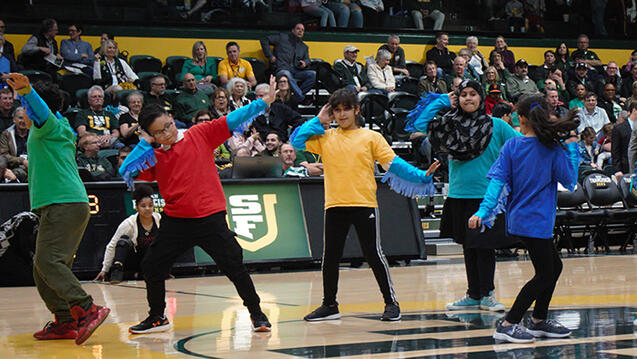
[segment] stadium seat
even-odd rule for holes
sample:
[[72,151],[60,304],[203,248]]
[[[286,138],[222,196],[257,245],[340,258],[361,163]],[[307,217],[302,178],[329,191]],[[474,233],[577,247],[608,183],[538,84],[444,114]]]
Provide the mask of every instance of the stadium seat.
[[410,93],[415,95],[419,95],[418,88],[419,79],[414,77],[408,76],[410,77],[399,75],[395,76],[396,80],[397,87],[396,89],[401,91]]
[[[74,96],[78,90],[83,89],[87,89],[92,86],[93,82],[92,78],[87,75],[83,73],[68,73],[61,76],[60,80],[60,84],[63,90],[67,91]],[[77,98],[73,98],[74,102],[77,102]]]
[[388,94],[389,106],[393,109],[397,108],[409,110],[413,109],[419,100],[417,96],[413,94],[401,91],[395,91]]
[[134,72],[138,74],[142,72],[161,72],[162,68],[162,64],[161,60],[155,57],[148,55],[135,55],[131,56],[129,61]]
[[[218,69],[219,64],[223,59],[223,57],[213,56],[209,56],[208,58],[207,56],[207,61],[211,60],[215,61],[216,68]],[[215,76],[216,78],[216,75]]]
[[388,126],[388,130],[391,136],[392,141],[401,141],[405,142],[409,140],[411,133],[404,130],[404,128],[407,121],[407,117],[409,110],[401,108],[392,108],[393,116],[392,116]]
[[582,186],[587,198],[588,205],[592,209],[591,216],[595,218],[595,225],[590,237],[587,253],[591,254],[598,244],[602,245],[607,253],[610,251],[608,241],[608,223],[623,215],[623,209],[619,211],[611,209],[613,205],[618,202],[622,202],[622,198],[618,189],[612,179],[600,171],[591,171],[591,173],[586,175],[582,181]]
[[332,93],[342,87],[341,79],[337,73],[333,70],[329,63],[319,59],[312,59],[311,66],[312,70],[316,71],[316,76],[317,84],[319,88],[323,88],[330,93]]
[[387,138],[389,143],[391,143],[391,136],[390,131],[388,128],[390,118],[393,114],[388,105],[388,99],[385,95],[373,92],[362,91],[358,93],[362,119],[370,126],[370,130],[374,124],[380,128],[380,132]]
[[89,108],[88,101],[88,89],[81,89],[76,91],[75,95],[76,101],[77,104],[80,108],[85,109]]
[[180,78],[183,65],[185,61],[189,59],[189,57],[183,56],[170,56],[166,58],[166,63],[162,70],[162,71],[172,82],[176,84],[181,82],[181,78]]
[[244,57],[243,59],[249,62],[252,66],[255,77],[257,81],[257,83],[268,83],[266,67],[266,63],[259,59],[251,57]]
[[62,95],[63,93],[64,98],[63,105],[61,113],[64,113],[66,110],[67,109],[72,106],[73,103],[72,96],[70,93],[64,90],[61,90]]
[[413,61],[406,61],[406,67],[409,72],[409,77],[419,78],[425,74],[425,69],[423,64]]
[[620,178],[617,184],[624,204],[625,212],[625,218],[627,222],[628,232],[624,242],[620,248],[620,252],[624,252],[629,244],[633,244],[633,250],[637,250],[637,237],[635,236],[637,233],[637,199],[632,195],[630,186],[632,177],[629,173]]
[[40,81],[47,81],[51,83],[52,79],[51,75],[45,72],[34,70],[24,70],[19,72],[21,73],[28,77],[30,82],[33,83]]

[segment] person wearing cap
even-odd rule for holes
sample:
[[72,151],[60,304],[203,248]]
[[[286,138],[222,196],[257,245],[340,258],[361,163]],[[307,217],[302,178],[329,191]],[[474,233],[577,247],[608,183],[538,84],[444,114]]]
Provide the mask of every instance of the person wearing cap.
[[425,94],[430,92],[442,94],[447,93],[447,86],[446,82],[442,79],[438,77],[437,65],[434,61],[430,60],[425,63],[425,75],[419,80],[418,87],[418,93]]
[[578,62],[575,66],[575,71],[574,69],[575,76],[570,76],[566,84],[567,91],[568,91],[571,98],[577,97],[577,93],[576,88],[578,84],[583,84],[586,88],[587,92],[590,92],[594,90],[594,80],[592,79],[592,75],[589,71],[588,66],[583,62]]
[[398,74],[402,75],[409,76],[409,72],[406,68],[406,63],[405,54],[403,48],[399,46],[400,42],[399,36],[393,34],[388,37],[387,44],[382,45],[379,49],[387,50],[392,55],[389,61],[389,65],[392,67],[394,74]]
[[507,78],[506,83],[508,92],[507,97],[511,100],[516,102],[521,95],[539,93],[538,89],[534,81],[528,77],[528,63],[524,59],[520,59],[515,64],[515,74]]
[[502,92],[498,84],[494,83],[488,87],[487,91],[487,95],[484,102],[487,115],[492,115],[492,111],[495,105],[501,102],[505,102],[501,96]]
[[360,91],[366,91],[371,88],[371,84],[367,76],[364,66],[360,63],[356,61],[359,49],[352,45],[347,45],[344,49],[344,59],[337,59],[334,64],[333,68],[342,80],[343,86],[348,88],[356,93]]
[[580,57],[584,59],[584,63],[588,66],[592,67],[601,66],[601,61],[597,54],[589,49],[589,39],[586,34],[582,34],[578,36],[577,48],[571,55],[572,58]]

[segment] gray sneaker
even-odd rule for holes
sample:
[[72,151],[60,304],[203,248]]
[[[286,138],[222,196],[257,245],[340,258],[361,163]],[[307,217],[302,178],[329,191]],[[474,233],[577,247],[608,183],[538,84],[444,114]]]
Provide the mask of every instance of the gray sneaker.
[[536,337],[559,338],[567,337],[571,334],[571,330],[564,326],[560,323],[551,319],[547,319],[540,322],[535,323],[531,320],[527,327],[527,331],[531,334]]
[[380,319],[382,321],[397,321],[401,319],[401,315],[400,310],[398,303],[391,303],[385,305],[384,313],[382,315]]
[[509,326],[503,326],[501,321],[498,325],[493,335],[493,339],[515,343],[530,343],[535,341],[535,337],[531,334],[527,332],[526,328],[518,324],[513,324]]

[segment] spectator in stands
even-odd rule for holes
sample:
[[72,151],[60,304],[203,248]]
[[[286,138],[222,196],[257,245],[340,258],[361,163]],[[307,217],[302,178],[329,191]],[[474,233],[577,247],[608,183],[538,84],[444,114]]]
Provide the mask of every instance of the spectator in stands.
[[336,27],[336,22],[333,11],[327,7],[323,5],[322,1],[318,0],[301,0],[300,2],[303,12],[306,14],[319,19],[319,26],[324,27],[328,26],[333,28]]
[[[269,36],[261,40],[261,45],[264,56],[269,60],[275,75],[283,73],[290,79],[295,79],[289,84],[302,102],[305,98],[305,94],[314,87],[316,76],[316,72],[309,69],[310,62],[308,46],[302,40],[304,34],[305,28],[302,23],[297,23],[290,33],[282,33]],[[300,88],[295,81],[301,81]],[[273,45],[273,51],[269,48]]]
[[228,82],[227,87],[228,91],[230,94],[228,106],[231,112],[246,105],[251,102],[246,96],[248,92],[246,81],[240,78],[233,78]]
[[31,69],[46,72],[50,74],[55,82],[57,78],[57,73],[62,61],[62,57],[58,51],[58,46],[55,37],[58,33],[58,25],[56,20],[48,18],[42,21],[39,33],[32,35],[22,48],[22,63],[26,69]]
[[7,88],[0,89],[0,132],[3,131],[12,125],[13,121],[14,103],[14,99],[12,89],[7,87]]
[[512,124],[512,119],[513,107],[509,103],[505,102],[500,102],[493,107],[492,111],[491,116],[495,118],[499,118],[507,123],[511,126],[518,132],[521,126]]
[[282,164],[282,168],[283,172],[282,177],[291,177],[300,178],[309,176],[308,170],[303,166],[295,166],[296,156],[296,152],[293,146],[288,143],[283,143],[280,148],[280,156]]
[[464,72],[466,78],[476,81],[481,78],[481,75],[477,73],[476,69],[475,69],[469,65],[469,63],[471,59],[471,52],[466,48],[464,48],[458,51],[458,57],[460,57],[464,58],[465,62],[465,68]]
[[110,180],[114,173],[111,162],[106,157],[98,156],[101,142],[99,138],[95,133],[88,132],[81,136],[78,143],[78,149],[80,152],[77,157],[77,163],[80,168],[86,168],[91,174],[94,179],[98,181],[105,181]]
[[515,72],[514,76],[510,76],[506,81],[507,85],[507,97],[513,101],[517,101],[521,95],[530,94],[535,94],[539,93],[537,86],[528,76],[528,63],[523,59],[519,59],[515,65]]
[[336,22],[338,27],[344,28],[348,26],[348,22],[351,28],[363,28],[363,16],[362,11],[360,6],[353,1],[349,0],[330,0],[327,2],[327,6],[336,16]]
[[615,85],[609,82],[605,84],[603,89],[602,94],[598,99],[598,106],[602,108],[606,113],[609,119],[613,123],[615,123],[617,118],[623,107],[619,100],[618,96],[616,94],[616,90]]
[[484,102],[486,114],[488,115],[492,115],[492,111],[495,105],[504,101],[501,96],[502,92],[498,84],[496,83],[487,87],[486,92],[487,90],[487,95]]
[[192,118],[192,124],[195,125],[203,122],[207,122],[210,121],[215,118],[210,110],[201,110],[196,112]]
[[262,156],[279,157],[280,153],[280,147],[282,143],[278,132],[274,131],[270,131],[272,132],[267,133],[265,141],[265,150],[261,151],[257,156]]
[[6,25],[4,21],[0,18],[0,35],[3,35],[3,42],[0,46],[0,55],[7,58],[14,66],[11,71],[14,72],[18,70],[15,66],[15,60],[16,60],[14,47],[12,43],[4,39],[6,29]]
[[94,81],[105,89],[105,92],[113,94],[124,89],[134,89],[137,87],[132,83],[139,78],[126,62],[126,61],[118,57],[119,52],[116,41],[110,40],[106,40],[101,48],[100,53],[94,56],[95,60],[93,67],[93,77]]
[[633,85],[636,80],[637,82],[637,65],[631,68],[630,73],[631,75],[622,79],[622,86],[620,92],[621,96],[627,98],[631,97],[633,95],[634,91],[634,87]]
[[150,78],[150,90],[144,93],[144,103],[149,104],[156,103],[163,107],[167,112],[172,113],[173,111],[173,105],[175,100],[174,96],[166,93],[167,82],[165,77],[161,75]]
[[220,87],[215,90],[211,96],[212,103],[212,107],[211,112],[213,118],[219,118],[228,114],[230,110],[228,105],[230,96],[228,90]]
[[555,89],[547,88],[545,92],[545,98],[552,114],[560,118],[566,117],[568,114],[568,109],[561,104],[559,97],[559,92]]
[[298,108],[299,102],[298,98],[291,89],[290,82],[289,78],[283,74],[279,74],[276,78],[277,84],[277,101],[278,101],[290,107],[294,111],[298,112]]
[[383,18],[384,6],[383,0],[360,0],[361,10],[362,10],[365,26],[367,28],[380,28],[382,24],[381,22]]
[[595,141],[596,137],[596,131],[591,127],[586,127],[582,129],[580,136],[581,137],[580,142],[579,151],[582,162],[580,166],[590,167],[597,168],[597,165],[595,161],[597,153],[599,153],[599,144]]
[[555,52],[556,60],[555,66],[559,69],[564,73],[572,66],[572,60],[569,53],[569,48],[565,42],[561,42],[556,48]]
[[[448,34],[443,32],[436,33],[436,46],[426,52],[426,61],[434,61],[439,69],[446,74],[452,74],[453,61],[456,57],[455,53],[448,50]],[[438,77],[443,78],[443,75],[439,70]]]
[[266,148],[262,140],[261,135],[255,128],[254,124],[250,124],[247,130],[239,135],[235,134],[227,141],[228,147],[231,151],[236,151],[241,148],[246,148],[249,152],[249,156],[254,156],[261,152],[265,150]]
[[367,75],[373,88],[370,91],[386,94],[395,90],[396,84],[392,69],[389,64],[389,60],[391,57],[391,53],[384,49],[379,49],[377,53],[375,61],[368,61],[367,68]]
[[615,177],[630,173],[630,168],[628,156],[629,144],[633,130],[634,123],[629,120],[627,121],[617,122],[612,131],[611,155],[613,170]]
[[581,62],[575,65],[575,76],[570,77],[566,84],[567,89],[571,98],[577,97],[576,90],[576,86],[579,84],[583,84],[586,88],[587,92],[591,92],[594,91],[594,81],[592,71],[590,71],[585,63]]
[[[479,76],[483,75],[484,71],[488,66],[488,64],[485,57],[482,53],[478,48],[478,38],[475,36],[470,36],[466,38],[466,49],[468,50],[470,58],[468,64]],[[481,77],[477,77],[478,81]]]
[[192,59],[189,59],[184,62],[180,78],[183,80],[183,78],[186,73],[190,73],[194,75],[197,81],[197,87],[201,90],[213,90],[217,87],[211,82],[216,78],[217,74],[216,61],[208,57],[207,49],[203,41],[198,41],[193,44],[192,51]]
[[[288,133],[303,123],[303,120],[300,114],[285,104],[280,99],[276,99],[263,114],[259,114],[253,122],[255,128],[262,136],[273,131],[279,133],[278,137],[283,142],[287,141],[288,137]],[[262,98],[269,92],[269,84],[258,84],[255,93],[257,99]],[[262,139],[267,140],[267,138],[263,138]]]
[[128,146],[124,146],[118,150],[117,164],[117,168],[115,170],[115,177],[120,178],[122,177],[119,173],[119,169],[124,161],[127,157],[132,151],[132,147]]
[[626,99],[625,104],[625,109],[629,109],[630,105],[633,103],[637,102],[637,80],[633,81],[631,80],[629,81],[632,81],[632,95]]
[[[334,70],[342,80],[342,85],[347,88],[356,93],[360,91],[367,91],[371,86],[365,69],[362,64],[356,61],[359,49],[352,45],[348,45],[344,47],[343,55],[343,59],[337,59],[334,64],[333,68]],[[280,85],[278,87],[280,91]]]
[[398,35],[391,34],[388,38],[387,44],[382,45],[379,49],[383,49],[389,51],[391,55],[389,62],[389,64],[395,74],[401,74],[409,77],[409,73],[406,67],[406,62],[404,50],[399,46],[400,42],[400,39]]
[[632,69],[635,64],[637,64],[637,50],[633,50],[627,63],[622,68],[622,72],[627,73],[631,72]]
[[621,91],[622,85],[622,78],[619,72],[619,65],[615,61],[611,61],[605,66],[605,70],[603,74],[600,78],[596,80],[596,84],[595,88],[599,96],[603,96],[604,87],[606,83],[612,83],[618,95]]
[[496,52],[492,52],[490,55],[490,59],[489,63],[497,70],[498,74],[498,76],[502,82],[506,81],[507,78],[511,76],[511,74],[505,65],[501,54]]
[[553,88],[557,89],[561,100],[567,103],[570,96],[566,88],[566,85],[563,79],[561,70],[557,67],[553,67],[549,69],[549,70],[546,78],[541,79],[537,82],[537,86],[540,91],[544,91],[545,88]]
[[447,82],[449,86],[450,82],[454,77],[458,77],[464,79],[473,80],[473,78],[467,71],[466,65],[467,63],[465,57],[461,56],[457,56],[453,62],[453,71],[451,75],[447,76]]
[[442,0],[408,0],[405,7],[411,14],[414,23],[417,29],[424,30],[423,18],[430,18],[434,20],[433,30],[438,31],[442,30],[445,18],[445,14],[440,11],[442,8]]
[[580,109],[584,107],[584,104],[585,98],[588,93],[588,92],[583,84],[577,84],[576,89],[576,97],[572,99],[569,103],[569,109],[576,108]]
[[70,24],[68,30],[70,39],[65,39],[61,41],[60,48],[61,56],[63,57],[65,66],[70,66],[78,68],[87,75],[92,76],[93,72],[94,55],[92,47],[88,42],[81,40],[80,36],[83,34],[83,26],[76,24]]
[[134,146],[140,141],[139,136],[142,134],[138,124],[139,114],[144,103],[144,97],[142,93],[138,91],[134,91],[127,96],[127,104],[129,111],[119,116],[120,141],[127,146]]
[[195,76],[187,72],[183,78],[183,90],[174,100],[175,117],[179,120],[183,122],[188,126],[192,124],[193,117],[197,111],[210,109],[210,98],[201,91],[197,89]]
[[521,32],[525,32],[524,4],[519,0],[509,0],[505,6],[505,11],[508,21],[509,28],[511,32],[515,32],[517,30]]
[[426,94],[430,92],[442,94],[448,93],[447,88],[446,82],[438,77],[438,73],[436,64],[433,60],[428,60],[425,65],[425,76],[420,79],[418,85],[418,93],[422,94]]
[[0,183],[20,183],[20,182],[15,175],[8,167],[8,162],[7,160],[4,156],[0,155]]
[[14,110],[13,117],[13,125],[3,131],[0,135],[0,155],[4,156],[8,162],[8,168],[12,170],[20,182],[27,183],[28,162],[27,147],[27,141],[29,130],[27,124],[28,117],[23,107],[18,107]]
[[599,133],[604,125],[610,122],[608,117],[605,111],[601,108],[597,106],[597,96],[594,92],[590,92],[586,95],[584,103],[584,107],[580,109],[578,114],[580,122],[580,124],[578,127],[578,132],[581,132],[584,128],[588,127],[592,127],[595,133]]
[[115,143],[119,136],[119,122],[115,115],[110,112],[103,109],[104,99],[104,92],[100,86],[95,85],[88,90],[88,94],[89,109],[83,109],[78,112],[75,118],[76,130],[79,137],[83,137],[88,131],[98,135],[99,144],[101,148],[109,148]]
[[488,89],[489,87],[497,85],[501,92],[500,96],[503,100],[507,101],[506,92],[506,83],[504,79],[500,78],[499,74],[497,70],[494,66],[490,66],[485,69],[484,75],[484,80],[482,84],[483,89]]
[[540,66],[536,66],[533,70],[529,72],[529,77],[535,81],[536,83],[541,80],[547,78],[550,70],[555,68],[555,64],[556,60],[555,53],[551,50],[546,50],[544,53],[544,63]]
[[[17,72],[17,68],[14,56],[12,52],[13,48],[9,48],[9,43],[5,39],[4,34],[0,34],[0,73],[4,73]],[[4,80],[0,80],[0,84],[4,83]]]
[[[450,92],[456,92],[460,85],[463,80],[464,82],[464,79],[459,77],[454,77],[452,80],[450,87]],[[452,103],[451,106],[452,109],[455,108],[455,103]]]
[[589,67],[601,66],[601,62],[598,56],[595,52],[589,50],[589,39],[587,35],[583,34],[578,36],[577,48],[571,55],[572,58],[576,58],[580,57],[584,59],[584,63]]
[[[492,50],[490,54],[490,58],[492,58],[491,55],[495,52],[501,55],[504,65],[510,72],[514,72],[516,63],[514,55],[511,51],[507,49],[507,45],[505,41],[503,36],[498,36],[495,40],[494,50]],[[492,61],[491,65],[495,65]]]
[[114,42],[114,35],[111,33],[102,32],[100,36],[100,46],[95,49],[94,50],[94,55],[100,53],[102,48],[107,40],[113,40]]
[[219,80],[222,86],[226,86],[230,79],[237,77],[244,79],[248,82],[248,88],[250,89],[256,86],[257,82],[253,70],[252,66],[249,61],[240,58],[240,48],[237,42],[231,41],[226,44],[226,52],[228,57],[220,62],[218,66],[218,74]]
[[135,202],[136,213],[128,217],[120,224],[106,247],[101,271],[94,280],[106,280],[110,273],[110,283],[118,283],[123,280],[125,271],[135,273],[134,278],[139,277],[141,261],[150,245],[157,236],[161,218],[160,213],[154,211],[153,190],[149,185],[139,184],[132,195]]

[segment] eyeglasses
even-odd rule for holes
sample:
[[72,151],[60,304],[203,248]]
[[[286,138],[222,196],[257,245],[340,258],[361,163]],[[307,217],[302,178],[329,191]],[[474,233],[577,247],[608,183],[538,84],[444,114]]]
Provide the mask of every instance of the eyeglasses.
[[97,94],[99,95],[91,95],[90,98],[102,98],[105,96],[101,95]]
[[225,96],[218,96],[214,99],[216,100],[220,99],[224,99],[224,100],[228,98],[224,95]]
[[155,86],[166,86],[166,83],[153,83],[150,85]]
[[276,81],[279,83],[288,83],[288,80],[278,80],[280,81]]
[[153,137],[157,137],[161,138],[162,137],[166,137],[170,135],[170,130],[174,124],[174,120],[173,122],[172,120],[166,124],[163,129],[151,134]]

